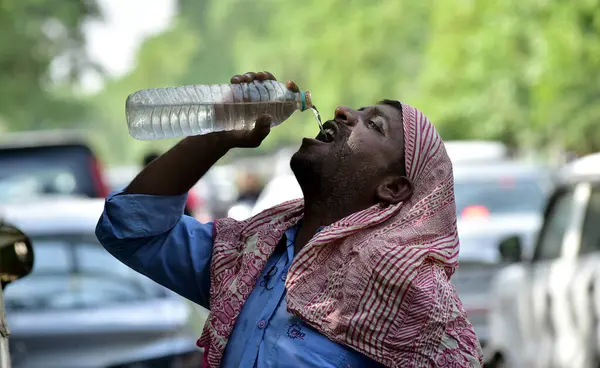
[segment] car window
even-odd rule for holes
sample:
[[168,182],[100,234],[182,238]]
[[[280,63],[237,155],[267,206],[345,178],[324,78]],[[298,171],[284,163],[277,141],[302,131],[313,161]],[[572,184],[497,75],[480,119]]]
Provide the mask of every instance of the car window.
[[40,147],[12,149],[0,149],[0,202],[12,201],[50,195],[79,195],[93,197],[99,196],[96,182],[100,178],[95,178],[91,168],[93,153],[85,147],[73,146],[59,146],[57,147]]
[[33,245],[35,253],[34,272],[41,273],[60,272],[69,268],[70,260],[69,250],[66,242],[59,241],[45,240],[39,243],[41,246]]
[[482,215],[480,214],[491,215],[513,213],[541,213],[546,200],[546,194],[539,181],[534,178],[519,178],[508,177],[489,180],[457,180],[455,183],[455,197],[458,217],[467,217],[472,214]]
[[533,260],[536,261],[551,260],[559,257],[561,253],[561,248],[563,243],[563,239],[572,217],[574,206],[573,196],[574,192],[571,188],[558,194],[550,203],[545,218],[545,222],[542,229],[534,255]]
[[589,200],[581,235],[581,241],[580,254],[585,254],[600,251],[600,186],[595,186],[593,189]]

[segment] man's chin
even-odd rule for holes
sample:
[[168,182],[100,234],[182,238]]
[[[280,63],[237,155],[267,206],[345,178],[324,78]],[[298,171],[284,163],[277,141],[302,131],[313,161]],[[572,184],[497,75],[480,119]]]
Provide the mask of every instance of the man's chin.
[[294,174],[299,181],[305,178],[309,178],[319,171],[319,167],[321,167],[324,159],[325,153],[318,150],[311,149],[311,147],[306,147],[302,145],[297,152],[292,155],[290,162],[290,166]]

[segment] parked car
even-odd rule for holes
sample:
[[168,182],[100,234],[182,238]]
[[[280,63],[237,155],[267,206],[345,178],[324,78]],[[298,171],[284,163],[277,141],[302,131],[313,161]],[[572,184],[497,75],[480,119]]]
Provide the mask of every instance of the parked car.
[[11,363],[8,340],[9,336],[9,330],[5,320],[5,315],[3,297],[4,289],[11,283],[22,278],[30,273],[33,267],[34,259],[34,252],[29,238],[19,229],[0,220],[0,326],[0,368],[11,368]]
[[553,186],[554,180],[553,170],[543,165],[513,161],[500,161],[491,163],[467,164],[454,164],[455,195],[458,218],[485,217],[491,215],[522,214],[541,214],[546,200]]
[[3,297],[12,332],[10,344],[13,368],[73,368],[194,367],[201,367],[201,351],[194,345],[197,337],[189,323],[192,306],[185,300],[119,262],[101,247],[94,233],[96,223],[103,209],[103,200],[80,198],[53,198],[27,203],[0,206],[0,216],[15,224],[29,235],[37,259],[29,277],[12,284]]
[[54,131],[50,132],[31,132],[2,134],[0,138],[0,202],[15,201],[49,195],[77,195],[95,198],[101,198],[107,195],[108,191],[99,162],[90,145],[84,133],[73,131]]
[[500,242],[498,248],[504,262],[510,264],[497,274],[491,285],[489,324],[490,338],[485,354],[489,366],[528,367],[599,367],[600,360],[600,152],[572,162],[560,172],[558,184],[546,204],[541,228],[532,253],[524,255],[521,239],[517,236],[508,236]]
[[542,220],[533,214],[522,215],[518,214],[494,216],[480,219],[459,220],[457,225],[460,241],[459,266],[451,279],[452,283],[458,291],[469,318],[482,345],[486,345],[489,338],[488,319],[490,285],[495,275],[502,267],[497,248],[498,241],[510,234],[518,234],[525,243],[530,244],[538,230]]
[[501,142],[497,141],[477,140],[457,140],[455,141],[447,141],[444,143],[447,153],[454,164],[467,163],[482,163],[499,161],[503,161],[510,158],[510,153],[508,147]]

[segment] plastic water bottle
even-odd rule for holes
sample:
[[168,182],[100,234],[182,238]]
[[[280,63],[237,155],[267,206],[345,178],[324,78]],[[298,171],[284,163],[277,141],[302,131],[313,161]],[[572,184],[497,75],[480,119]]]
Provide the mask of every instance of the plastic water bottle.
[[252,129],[257,118],[263,114],[270,114],[274,120],[272,127],[281,124],[297,110],[303,111],[312,107],[310,92],[292,92],[283,84],[276,81],[269,80],[238,84],[196,85],[141,90],[128,96],[126,103],[126,115],[130,135],[137,140],[155,140],[167,138],[206,134],[218,131]]

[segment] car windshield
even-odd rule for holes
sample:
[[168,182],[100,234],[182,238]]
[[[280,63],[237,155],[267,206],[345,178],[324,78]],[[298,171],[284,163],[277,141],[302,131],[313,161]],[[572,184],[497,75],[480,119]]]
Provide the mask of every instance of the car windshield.
[[27,199],[34,197],[53,195],[80,195],[94,197],[98,196],[95,180],[90,168],[90,163],[93,156],[90,150],[83,146],[58,146],[54,147],[41,147],[6,149],[0,149],[0,202],[4,202]]
[[77,185],[76,180],[72,172],[67,168],[53,168],[49,169],[43,168],[39,168],[36,170],[12,170],[8,173],[4,172],[0,175],[0,202],[7,202],[46,195],[72,195],[77,193]]
[[488,180],[463,180],[455,182],[455,197],[458,217],[465,217],[473,215],[488,215],[518,213],[540,213],[543,209],[545,203],[546,195],[544,190],[540,185],[539,181],[534,178],[516,178],[508,177]]
[[160,296],[157,286],[148,283],[139,275],[118,261],[101,247],[93,235],[69,236],[31,237],[35,255],[34,269],[30,275],[13,283],[5,292],[6,309],[61,309],[88,308],[144,300]]

